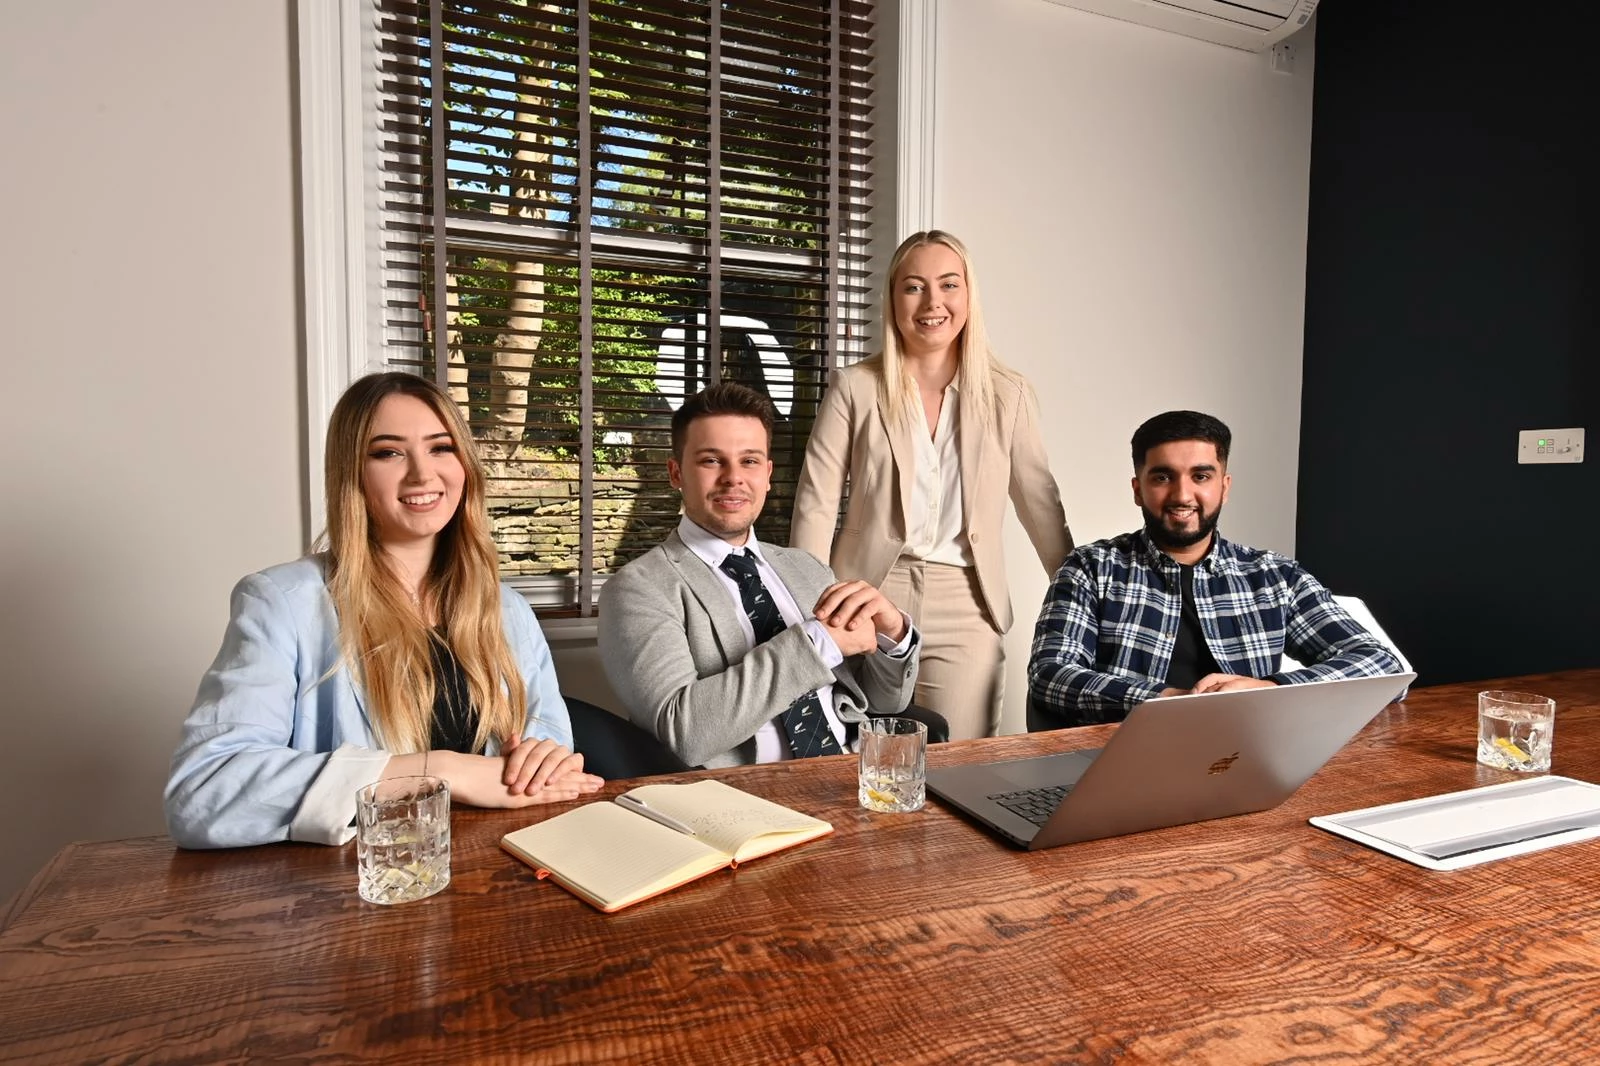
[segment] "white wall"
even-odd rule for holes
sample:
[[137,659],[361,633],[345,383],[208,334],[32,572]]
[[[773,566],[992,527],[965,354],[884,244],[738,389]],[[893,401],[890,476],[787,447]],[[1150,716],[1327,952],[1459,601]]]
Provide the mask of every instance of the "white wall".
[[[1312,89],[1313,42],[1303,33],[1293,75],[1270,72],[1266,55],[1234,50],[1035,0],[941,0],[938,6],[935,223],[961,236],[973,253],[993,343],[1004,359],[1031,378],[1041,399],[1045,438],[1079,543],[1136,528],[1141,518],[1131,499],[1128,439],[1141,420],[1180,406],[1213,413],[1234,429],[1234,487],[1222,526],[1231,538],[1284,551],[1293,551]],[[1034,619],[1049,582],[1014,518],[1006,540],[1017,623],[1009,637],[1005,730],[1024,729],[1025,669]]]
[[[0,284],[11,449],[0,470],[4,629],[0,636],[0,763],[18,801],[0,825],[0,900],[68,841],[162,832],[160,791],[179,724],[221,636],[232,582],[302,550],[302,427],[291,13],[286,0],[83,0],[51,5],[4,0],[6,32],[0,35],[0,197],[9,218]],[[1168,406],[1199,406],[1228,420],[1238,435],[1228,533],[1262,545],[1292,550],[1311,84],[1309,41],[1292,78],[1268,73],[1264,59],[1031,0],[944,0],[939,4],[937,221],[970,242],[981,270],[988,317],[1000,351],[1035,382],[1046,410],[1046,435],[1080,540],[1132,527],[1125,442],[1137,421]],[[1015,527],[1009,541],[1019,624],[1012,634],[1008,727],[1019,729],[1028,632],[1046,581]],[[558,667],[573,694],[603,698],[591,647],[557,640]],[[1032,190],[1029,174],[1049,176],[1044,194]]]
[[161,791],[178,728],[223,632],[230,586],[242,574],[300,553],[302,449],[290,14],[285,0],[73,0],[65,4],[5,0],[0,46],[0,199],[7,221],[0,264],[7,454],[0,468],[0,562],[4,603],[0,656],[0,758],[10,799],[0,825],[0,902],[70,840],[162,833]]

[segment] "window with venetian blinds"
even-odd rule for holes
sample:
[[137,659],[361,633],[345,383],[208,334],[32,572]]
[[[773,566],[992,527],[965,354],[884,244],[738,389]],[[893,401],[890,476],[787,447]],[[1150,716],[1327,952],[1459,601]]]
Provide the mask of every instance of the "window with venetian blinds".
[[770,395],[780,415],[773,445],[774,485],[758,532],[783,543],[807,436],[828,370],[859,355],[866,328],[866,249],[870,188],[873,10],[864,0],[702,2],[698,0],[545,3],[377,0],[383,343],[387,364],[436,377],[465,408],[490,473],[491,510],[504,573],[545,610],[589,614],[603,576],[660,541],[677,522],[678,503],[666,477],[670,416],[683,399],[714,380],[738,380]]

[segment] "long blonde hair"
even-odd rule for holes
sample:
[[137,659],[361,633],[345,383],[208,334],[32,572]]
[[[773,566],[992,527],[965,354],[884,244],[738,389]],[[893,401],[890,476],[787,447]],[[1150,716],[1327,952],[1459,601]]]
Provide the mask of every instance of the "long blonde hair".
[[[429,747],[436,691],[433,642],[442,640],[454,654],[466,678],[472,703],[479,713],[475,747],[522,734],[527,711],[525,686],[503,630],[497,556],[486,510],[486,477],[460,410],[435,383],[407,372],[369,374],[353,383],[336,404],[327,429],[325,460],[329,592],[338,618],[341,657],[367,695],[372,719],[385,750],[402,753],[423,751]],[[421,605],[432,603],[445,627],[442,639],[430,629],[424,607],[414,602],[384,555],[365,502],[362,474],[374,417],[382,400],[402,394],[424,401],[449,431],[465,473],[463,499],[436,541],[432,562],[418,592]]]
[[957,385],[961,393],[963,418],[972,413],[981,429],[995,416],[995,378],[1011,381],[1030,394],[1025,378],[1003,364],[991,350],[985,326],[978,282],[968,250],[957,237],[945,231],[935,229],[911,234],[895,250],[885,277],[880,310],[883,329],[883,349],[877,363],[880,396],[891,421],[910,420],[918,408],[917,386],[906,366],[895,310],[897,279],[906,258],[918,249],[933,244],[945,245],[961,259],[967,293],[967,320],[958,340]]

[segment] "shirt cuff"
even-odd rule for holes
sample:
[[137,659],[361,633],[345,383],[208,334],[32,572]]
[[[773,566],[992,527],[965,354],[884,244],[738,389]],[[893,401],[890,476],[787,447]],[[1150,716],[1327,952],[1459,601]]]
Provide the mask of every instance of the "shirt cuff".
[[1163,693],[1168,686],[1164,682],[1156,684],[1129,682],[1127,686],[1127,691],[1130,697],[1127,702],[1127,706],[1130,710],[1134,706],[1147,700],[1161,698]]
[[355,834],[356,793],[362,787],[379,779],[391,755],[387,752],[346,744],[332,752],[322,771],[311,783],[289,828],[289,840],[338,846],[347,843]]
[[801,624],[826,668],[831,670],[843,664],[844,656],[822,622],[814,617],[805,619]]
[[899,659],[906,658],[919,639],[919,634],[911,620],[909,615],[902,611],[902,616],[906,630],[904,635],[899,642],[893,641],[884,634],[878,633],[877,638],[879,651],[890,658]]

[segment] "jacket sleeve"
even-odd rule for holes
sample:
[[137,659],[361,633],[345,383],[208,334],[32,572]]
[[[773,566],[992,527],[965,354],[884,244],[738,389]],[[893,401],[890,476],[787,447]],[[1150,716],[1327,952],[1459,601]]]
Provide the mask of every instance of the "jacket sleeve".
[[599,617],[599,647],[606,674],[634,723],[651,732],[688,764],[697,765],[750,739],[761,726],[805,692],[833,683],[834,676],[813,645],[803,626],[793,626],[752,650],[737,664],[699,673],[689,641],[684,611],[699,608],[697,603],[686,604],[686,593],[677,581],[641,565],[649,555],[610,577],[602,589]]
[[821,404],[808,441],[806,454],[796,491],[789,545],[806,551],[822,563],[829,563],[844,488],[851,461],[852,413],[848,384],[840,377],[828,390]]
[[1029,698],[1059,714],[1073,726],[1121,721],[1137,704],[1160,695],[1161,686],[1147,679],[1133,679],[1097,669],[1097,644],[1099,629],[1099,599],[1092,574],[1086,570],[1080,553],[1069,557],[1055,576],[1036,626],[1028,667]]
[[903,656],[893,657],[883,651],[881,646],[888,638],[880,638],[880,650],[877,654],[858,655],[846,660],[847,667],[855,679],[867,701],[866,710],[875,715],[892,715],[902,711],[913,701],[918,673],[922,634],[912,624],[909,644]]
[[[1293,563],[1290,587],[1291,601],[1286,611],[1285,648],[1291,656],[1307,666],[1275,675],[1271,679],[1283,685],[1330,679],[1396,674],[1403,672],[1399,662],[1386,646],[1345,611],[1318,580]],[[1394,699],[1403,699],[1406,693],[1403,688]]]
[[297,702],[303,692],[329,679],[299,677],[296,621],[286,595],[268,576],[258,574],[243,579],[233,590],[230,620],[217,658],[202,679],[194,706],[183,726],[164,795],[168,829],[177,844],[190,848],[246,846],[290,839],[339,845],[351,839],[356,789],[380,776],[389,754],[348,744],[333,752],[301,751],[292,747]]
[[1074,547],[1056,480],[1050,470],[1048,456],[1039,432],[1035,396],[1030,388],[1020,384],[1011,436],[1011,455],[1009,493],[1019,519],[1047,573],[1055,574]]
[[524,738],[553,740],[571,750],[574,742],[569,713],[563,699],[549,646],[528,603],[513,589],[502,584],[501,591],[506,633],[526,688],[527,713],[523,733]]

